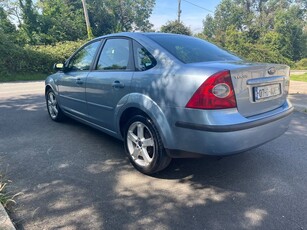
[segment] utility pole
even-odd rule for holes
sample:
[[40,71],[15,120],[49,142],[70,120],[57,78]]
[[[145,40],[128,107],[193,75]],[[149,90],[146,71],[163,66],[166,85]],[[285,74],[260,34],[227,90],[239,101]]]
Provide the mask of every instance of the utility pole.
[[181,9],[181,0],[178,0],[178,20],[177,18],[178,23],[180,23],[180,19],[181,13],[182,12]]
[[93,38],[95,36],[93,36],[90,24],[88,13],[86,5],[86,0],[80,0],[82,1],[84,13],[85,19],[87,30],[87,34],[89,39]]

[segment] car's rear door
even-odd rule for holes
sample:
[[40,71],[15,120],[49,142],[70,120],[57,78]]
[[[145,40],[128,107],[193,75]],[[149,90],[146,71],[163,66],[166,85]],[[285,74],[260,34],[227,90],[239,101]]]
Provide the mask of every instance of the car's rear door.
[[86,85],[86,96],[88,112],[90,121],[110,131],[114,131],[115,127],[114,109],[118,105],[119,101],[123,99],[130,91],[131,80],[134,72],[134,67],[132,47],[132,42],[129,38],[119,37],[115,37],[106,39],[102,49],[97,59],[97,63],[95,69],[88,74]]
[[86,105],[85,92],[86,78],[89,73],[92,64],[97,51],[101,43],[101,40],[96,40],[87,44],[79,50],[70,58],[66,64],[65,70],[63,76],[57,82],[59,90],[61,108],[73,115],[84,118],[87,116],[87,109]]

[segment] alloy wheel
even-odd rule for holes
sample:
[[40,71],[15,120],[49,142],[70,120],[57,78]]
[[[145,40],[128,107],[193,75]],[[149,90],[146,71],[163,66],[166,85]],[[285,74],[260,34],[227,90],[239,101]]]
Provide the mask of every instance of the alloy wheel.
[[131,124],[128,129],[127,137],[127,145],[129,153],[136,164],[142,167],[145,167],[150,165],[154,158],[155,150],[155,146],[154,137],[149,129],[144,123],[138,121]]
[[47,100],[48,108],[49,113],[52,119],[56,119],[58,115],[59,111],[58,112],[57,101],[55,95],[51,90],[48,94]]

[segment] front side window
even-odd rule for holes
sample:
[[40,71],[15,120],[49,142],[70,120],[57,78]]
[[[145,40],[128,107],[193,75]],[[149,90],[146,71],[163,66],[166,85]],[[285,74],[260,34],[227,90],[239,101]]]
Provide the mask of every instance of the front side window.
[[97,50],[100,44],[100,41],[96,41],[87,45],[77,52],[72,58],[69,63],[68,69],[75,71],[80,71],[89,70],[92,62],[95,56]]
[[134,44],[135,48],[135,61],[136,69],[140,71],[144,71],[149,69],[155,66],[157,62],[156,61],[152,55],[143,47],[139,44],[136,43]]
[[130,69],[130,59],[131,61],[130,54],[130,41],[126,39],[111,39],[107,40],[103,48],[98,61],[96,70],[126,70]]

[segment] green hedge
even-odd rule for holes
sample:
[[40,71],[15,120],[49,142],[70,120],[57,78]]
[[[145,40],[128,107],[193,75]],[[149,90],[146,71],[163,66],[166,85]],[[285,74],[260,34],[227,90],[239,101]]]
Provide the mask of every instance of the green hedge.
[[[54,70],[52,68],[54,63],[64,62],[76,49],[86,42],[85,40],[56,43],[55,45],[39,46],[29,46],[21,47],[14,43],[14,39],[0,32],[0,81],[9,79],[16,75],[22,75],[23,73],[48,74]],[[242,43],[246,45],[235,46],[234,44],[227,44],[229,49],[251,61],[267,62],[284,63],[289,65],[295,69],[307,69],[307,57],[294,64],[295,63],[285,58],[277,52],[268,49],[264,46],[251,44]],[[233,50],[233,47],[238,48]]]
[[35,66],[38,70],[40,72],[46,70],[49,72],[52,71],[52,67],[54,63],[58,63],[63,62],[75,52],[79,47],[83,45],[86,41],[80,40],[81,41],[68,42],[64,42],[58,43],[54,45],[38,46],[29,46],[24,49],[29,52],[33,52],[38,54],[37,58],[40,58],[40,55],[45,55],[44,59],[39,60],[35,58],[31,60],[34,61]]
[[304,58],[302,59],[295,64],[295,69],[300,70],[307,70],[307,58]]
[[0,33],[0,77],[5,78],[12,76],[16,74],[25,73],[52,73],[52,68],[54,63],[62,62],[66,59],[79,47],[87,41],[64,42],[58,43],[54,45],[42,46],[28,46],[22,47],[17,45],[11,41],[10,37]]

